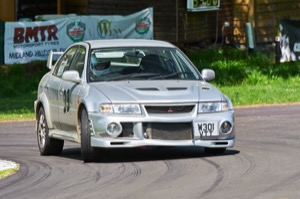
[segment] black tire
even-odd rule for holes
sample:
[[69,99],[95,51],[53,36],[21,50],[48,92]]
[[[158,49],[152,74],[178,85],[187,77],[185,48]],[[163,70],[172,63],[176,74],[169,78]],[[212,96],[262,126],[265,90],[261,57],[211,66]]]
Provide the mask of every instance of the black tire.
[[49,129],[47,123],[45,114],[44,109],[42,106],[39,110],[37,120],[36,119],[37,125],[37,129],[36,127],[37,135],[37,139],[39,150],[41,155],[57,155],[61,154],[64,144],[64,142],[65,141],[52,138],[49,137]]
[[83,109],[81,113],[80,120],[81,138],[81,155],[84,162],[91,162],[96,160],[96,150],[95,148],[91,146],[91,127],[86,109]]
[[225,153],[226,149],[227,148],[210,148],[206,147],[204,150],[205,154],[208,155],[219,155]]

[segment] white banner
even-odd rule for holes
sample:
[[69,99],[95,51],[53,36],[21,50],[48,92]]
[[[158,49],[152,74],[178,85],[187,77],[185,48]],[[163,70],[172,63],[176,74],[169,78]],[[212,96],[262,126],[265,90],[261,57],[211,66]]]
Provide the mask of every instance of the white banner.
[[300,21],[292,20],[279,20],[280,36],[280,43],[281,55],[280,62],[296,61],[300,61]]
[[35,60],[46,60],[50,51],[63,51],[70,45],[76,42],[87,40],[100,39],[134,38],[139,39],[153,39],[153,8],[149,8],[127,16],[77,16],[60,19],[41,22],[9,22],[5,23],[5,64],[24,63]]

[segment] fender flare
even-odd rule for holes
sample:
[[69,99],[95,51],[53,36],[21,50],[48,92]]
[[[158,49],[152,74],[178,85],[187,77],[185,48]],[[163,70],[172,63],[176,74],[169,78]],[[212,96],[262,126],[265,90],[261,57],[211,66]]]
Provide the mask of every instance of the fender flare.
[[49,102],[47,96],[46,97],[45,93],[41,93],[39,96],[38,100],[35,102],[35,106],[36,118],[37,118],[39,108],[42,106],[43,106],[45,113],[47,124],[49,129],[52,129],[53,127],[53,125],[50,118],[51,118],[51,115],[49,107]]

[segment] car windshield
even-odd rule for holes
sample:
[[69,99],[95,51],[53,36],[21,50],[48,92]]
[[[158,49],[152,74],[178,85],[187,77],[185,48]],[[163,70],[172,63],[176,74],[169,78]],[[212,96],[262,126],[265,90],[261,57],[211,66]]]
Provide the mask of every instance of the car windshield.
[[90,56],[90,60],[88,72],[89,82],[110,81],[135,80],[168,80],[172,79],[189,80],[202,80],[200,74],[182,52],[174,48],[151,48],[147,47],[131,48],[127,47],[127,48],[97,49],[92,49]]

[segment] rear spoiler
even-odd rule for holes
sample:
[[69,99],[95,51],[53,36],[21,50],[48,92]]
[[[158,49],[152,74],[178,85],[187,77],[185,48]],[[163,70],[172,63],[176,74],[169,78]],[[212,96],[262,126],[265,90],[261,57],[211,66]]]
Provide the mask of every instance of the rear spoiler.
[[47,63],[47,68],[49,68],[51,70],[53,66],[53,55],[58,55],[59,57],[65,52],[55,52],[51,50],[49,53]]

